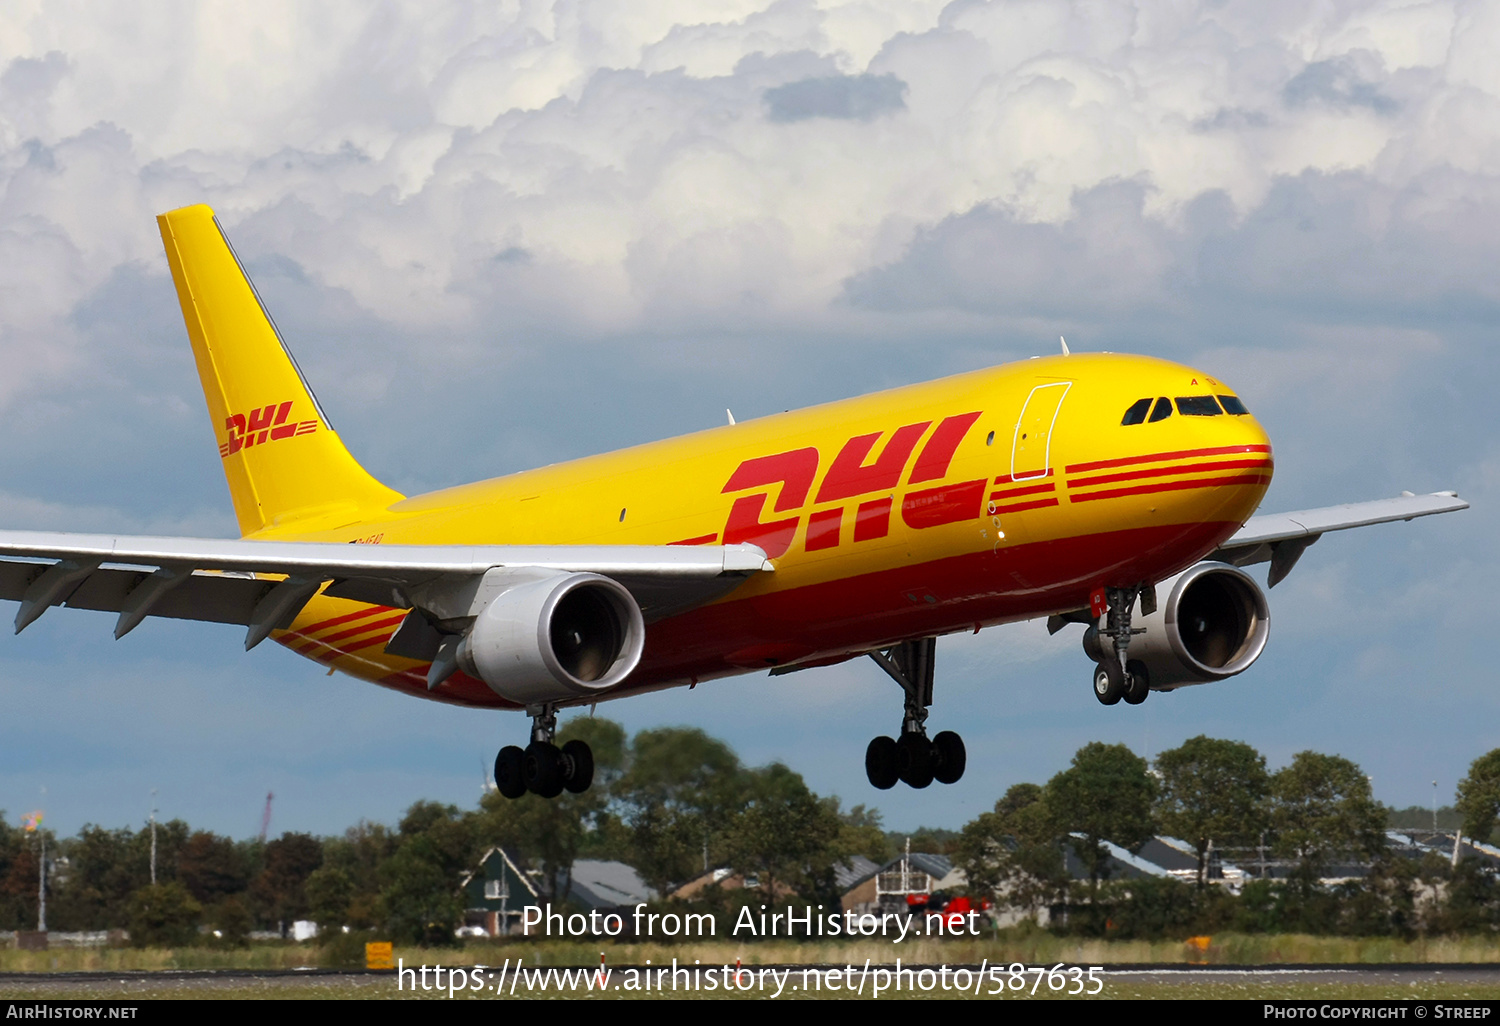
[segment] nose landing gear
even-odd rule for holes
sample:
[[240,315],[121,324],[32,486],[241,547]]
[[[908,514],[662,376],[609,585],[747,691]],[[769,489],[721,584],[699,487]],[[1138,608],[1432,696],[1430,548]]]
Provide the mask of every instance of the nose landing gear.
[[533,720],[531,743],[524,749],[514,745],[502,747],[495,761],[494,774],[497,790],[506,798],[519,798],[528,791],[544,798],[555,798],[565,790],[575,794],[585,792],[592,783],[594,764],[591,748],[587,743],[576,739],[568,741],[560,748],[555,744],[556,708],[552,703],[528,708]]
[[962,776],[966,766],[966,752],[962,739],[954,731],[942,731],[929,741],[925,727],[929,707],[932,703],[936,638],[925,638],[904,642],[884,651],[870,653],[870,657],[901,686],[905,694],[904,711],[900,738],[876,737],[867,747],[865,763],[868,781],[877,789],[890,789],[898,780],[918,789],[927,787],[935,780],[944,784],[956,783]]
[[1095,696],[1102,705],[1115,705],[1123,698],[1128,704],[1137,705],[1145,701],[1150,692],[1149,674],[1145,665],[1138,660],[1128,660],[1128,646],[1132,635],[1144,633],[1144,628],[1131,628],[1132,610],[1138,596],[1141,601],[1143,614],[1149,615],[1156,610],[1155,587],[1144,583],[1128,588],[1102,588],[1103,600],[1107,607],[1106,624],[1098,633],[1113,640],[1112,652],[1104,652],[1095,667],[1092,682]]

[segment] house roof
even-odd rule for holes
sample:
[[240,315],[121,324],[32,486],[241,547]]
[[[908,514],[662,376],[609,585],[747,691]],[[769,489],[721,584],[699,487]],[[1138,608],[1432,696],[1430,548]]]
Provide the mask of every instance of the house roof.
[[654,900],[656,895],[633,868],[621,862],[596,860],[578,860],[573,863],[570,882],[569,897],[591,909],[616,908]]
[[462,877],[460,887],[466,889],[477,876],[486,879],[498,879],[507,874],[516,878],[533,898],[538,897],[539,892],[529,874],[520,868],[519,861],[502,847],[496,846],[490,848],[481,856],[475,869],[471,870]]
[[880,870],[880,866],[872,860],[862,855],[856,855],[842,862],[834,864],[835,883],[840,892],[847,891],[868,879]]

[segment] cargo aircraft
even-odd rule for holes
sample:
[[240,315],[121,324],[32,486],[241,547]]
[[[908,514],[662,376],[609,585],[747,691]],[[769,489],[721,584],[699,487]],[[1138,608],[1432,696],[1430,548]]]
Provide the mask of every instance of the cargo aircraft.
[[899,684],[905,699],[899,734],[870,742],[865,769],[875,788],[957,782],[965,769],[965,745],[952,729],[927,736],[937,636],[1045,616],[1052,631],[1082,623],[1096,699],[1138,705],[1153,691],[1222,680],[1248,669],[1267,643],[1266,594],[1243,567],[1267,561],[1273,587],[1324,532],[1466,508],[1451,491],[1271,516],[1253,516],[1273,476],[1268,436],[1227,384],[1197,369],[1135,355],[1064,353],[698,432],[682,437],[408,498],[380,483],[355,462],[328,421],[209,208],[198,205],[157,218],[242,536],[240,541],[0,531],[0,598],[18,601],[17,632],[55,605],[117,612],[117,639],[150,615],[244,625],[248,650],[268,637],[311,659],[385,687],[448,703],[527,711],[531,743],[503,747],[495,761],[495,784],[506,797],[587,790],[594,770],[587,744],[554,745],[558,709],[756,671],[783,674],[869,656]]

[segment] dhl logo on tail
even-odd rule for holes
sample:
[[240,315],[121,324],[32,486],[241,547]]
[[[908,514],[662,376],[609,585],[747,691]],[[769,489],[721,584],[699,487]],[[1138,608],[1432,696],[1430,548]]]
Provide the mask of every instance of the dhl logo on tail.
[[244,448],[315,432],[319,423],[315,418],[294,423],[288,420],[294,402],[289,400],[251,410],[248,414],[236,413],[226,418],[225,423],[229,438],[219,446],[221,458],[226,458]]

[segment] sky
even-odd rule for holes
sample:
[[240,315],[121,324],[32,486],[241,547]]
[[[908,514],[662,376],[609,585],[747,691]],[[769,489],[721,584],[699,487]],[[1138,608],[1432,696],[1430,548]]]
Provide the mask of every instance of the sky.
[[[1057,351],[1131,351],[1189,363],[1232,383],[1273,438],[1278,464],[1263,513],[1454,488],[1474,507],[1458,514],[1325,536],[1271,595],[1271,643],[1255,667],[1233,679],[1107,709],[1094,702],[1076,627],[1049,638],[1039,621],[941,639],[931,729],[962,729],[970,764],[960,785],[876,792],[863,778],[865,743],[899,727],[900,691],[868,660],[776,678],[748,676],[601,705],[629,729],[685,724],[726,739],[751,766],[782,760],[819,792],[880,809],[889,828],[961,827],[1019,781],[1046,782],[1088,741],[1123,742],[1147,758],[1200,733],[1250,742],[1277,768],[1308,748],[1355,760],[1388,805],[1447,803],[1470,762],[1500,744],[1500,692],[1493,635],[1500,510],[1500,276],[1500,2],[1065,0],[400,3],[20,2],[0,6],[0,518],[5,528],[233,537],[234,519],[153,216],[193,202],[213,205],[342,439],[373,474],[406,494],[517,471],[741,419]],[[391,823],[418,798],[473,806],[497,747],[525,738],[525,717],[424,703],[335,674],[268,644],[246,655],[237,629],[154,619],[114,643],[111,616],[60,609],[0,645],[0,805],[9,820],[41,806],[55,830],[141,825],[151,810],[235,837],[254,835],[273,791],[272,829],[335,835],[362,818]]]

